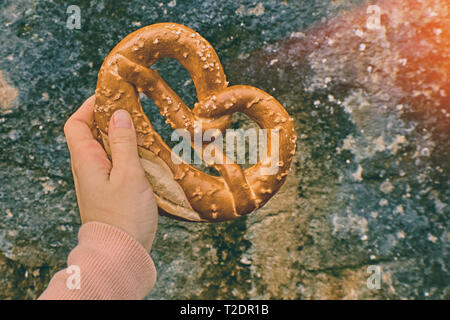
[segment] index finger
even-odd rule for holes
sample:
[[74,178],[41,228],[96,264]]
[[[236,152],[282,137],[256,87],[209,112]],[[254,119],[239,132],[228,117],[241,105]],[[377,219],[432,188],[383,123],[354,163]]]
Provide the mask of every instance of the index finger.
[[94,125],[94,115],[95,95],[91,95],[82,105],[67,121],[64,127],[64,130],[69,148],[74,145],[80,142],[94,139],[92,132]]

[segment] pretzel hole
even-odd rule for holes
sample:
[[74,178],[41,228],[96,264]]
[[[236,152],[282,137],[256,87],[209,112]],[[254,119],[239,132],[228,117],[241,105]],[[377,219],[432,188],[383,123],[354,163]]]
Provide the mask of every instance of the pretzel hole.
[[157,70],[160,75],[179,96],[190,109],[192,109],[195,103],[198,101],[197,98],[195,86],[192,80],[190,75],[187,71],[176,59],[168,58],[163,58],[155,62],[149,69]]
[[[167,84],[178,94],[188,107],[192,108],[197,99],[195,87],[189,73],[175,59],[169,58],[163,58],[155,62],[150,68],[157,71]],[[170,125],[166,123],[166,119],[161,114],[159,109],[154,102],[141,92],[140,97],[141,104],[145,113],[151,122],[156,131],[170,148],[172,148],[178,143],[171,140],[171,137],[173,130]]]
[[[160,75],[167,83],[179,96],[190,109],[192,109],[197,100],[196,90],[190,75],[184,67],[179,64],[177,60],[169,58],[165,58],[159,60],[153,64],[150,68],[158,71]],[[151,122],[155,130],[172,150],[181,140],[176,141],[172,141],[171,137],[174,131],[169,124],[166,123],[166,119],[161,115],[159,109],[154,102],[141,92],[140,97],[141,104],[145,113]],[[189,151],[188,158],[191,159],[190,164],[203,172],[215,176],[220,176],[219,172],[212,167],[208,167],[204,161],[199,158],[190,146]]]
[[[233,159],[244,169],[250,167],[260,160],[260,152],[262,152],[260,141],[265,145],[265,140],[261,139],[263,133],[258,124],[245,114],[240,112],[237,112],[232,115],[232,120],[230,130],[235,130],[236,134],[243,131],[244,133],[243,141],[242,139],[239,143],[236,137],[234,148],[232,148]],[[224,151],[227,152],[229,145],[224,142]],[[239,149],[238,145],[243,143]],[[226,140],[226,136],[224,136],[224,140]]]
[[[160,75],[179,96],[190,109],[193,109],[194,104],[198,101],[195,86],[188,71],[175,59],[169,58],[163,58],[155,62],[151,67],[151,69],[157,70]],[[232,115],[232,122],[230,129],[243,130],[252,129],[256,130],[257,140],[256,146],[251,144],[249,135],[245,137],[244,146],[238,147],[236,142],[234,149],[232,160],[240,165],[244,169],[256,164],[253,152],[257,150],[257,160],[259,160],[259,151],[260,147],[259,142],[260,127],[249,117],[243,113],[237,112]],[[191,148],[190,150],[193,161],[190,164],[200,170],[211,175],[220,176],[220,173],[211,166],[207,166],[203,160],[198,164],[199,159],[197,155]],[[161,135],[166,143],[172,148],[176,143],[170,141],[170,137],[173,130],[167,125],[168,130],[170,134]],[[157,108],[151,110],[153,118],[156,115],[161,118],[160,122],[165,124],[165,119],[161,116],[157,107],[152,101],[153,108]],[[223,151],[227,153],[226,139],[226,135],[223,135]]]

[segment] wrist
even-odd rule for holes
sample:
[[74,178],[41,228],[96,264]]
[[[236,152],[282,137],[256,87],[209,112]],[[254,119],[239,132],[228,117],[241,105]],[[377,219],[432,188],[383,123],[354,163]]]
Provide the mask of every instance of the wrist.
[[[80,266],[81,270],[82,280],[87,288],[98,288],[102,290],[97,293],[101,297],[107,292],[120,293],[125,293],[124,296],[134,296],[137,300],[146,296],[156,281],[156,272],[154,264],[147,249],[127,232],[115,226],[101,222],[92,221],[84,224],[79,231],[79,245],[70,254],[68,260],[69,265],[73,265],[82,261]],[[83,269],[86,269],[85,275],[83,278]],[[136,288],[140,288],[140,292],[136,292]]]

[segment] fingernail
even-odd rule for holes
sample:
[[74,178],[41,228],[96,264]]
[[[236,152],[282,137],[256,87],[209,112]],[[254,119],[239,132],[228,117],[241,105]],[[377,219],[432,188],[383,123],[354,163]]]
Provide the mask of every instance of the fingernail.
[[131,128],[132,123],[131,122],[131,118],[127,111],[123,110],[117,110],[113,115],[114,126],[118,128]]

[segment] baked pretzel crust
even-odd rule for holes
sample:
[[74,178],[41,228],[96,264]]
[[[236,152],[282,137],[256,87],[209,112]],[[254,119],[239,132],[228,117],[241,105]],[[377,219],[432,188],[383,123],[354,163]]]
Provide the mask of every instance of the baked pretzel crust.
[[[229,87],[220,61],[213,47],[195,31],[182,25],[171,23],[159,23],[142,28],[128,35],[106,57],[99,72],[96,92],[95,119],[105,149],[110,155],[107,136],[110,118],[117,109],[124,109],[130,112],[135,126],[138,142],[138,148],[142,163],[155,193],[158,205],[171,215],[191,221],[222,221],[234,219],[249,213],[262,206],[278,191],[286,179],[296,147],[296,137],[293,120],[277,100],[262,90],[250,86],[238,85]],[[143,110],[139,98],[140,91],[152,99],[173,129],[186,129],[194,137],[194,122],[202,122],[202,133],[209,129],[217,129],[223,132],[229,127],[232,113],[239,112],[246,114],[262,128],[267,129],[267,143],[265,155],[258,163],[244,170],[237,163],[212,164],[222,177],[211,176],[184,162],[177,164],[173,162],[170,149],[155,130]],[[199,101],[191,111],[156,71],[148,68],[161,58],[174,58],[189,72],[195,85]],[[273,129],[278,132],[279,144],[279,156],[276,174],[265,174],[273,165],[270,158]]]

